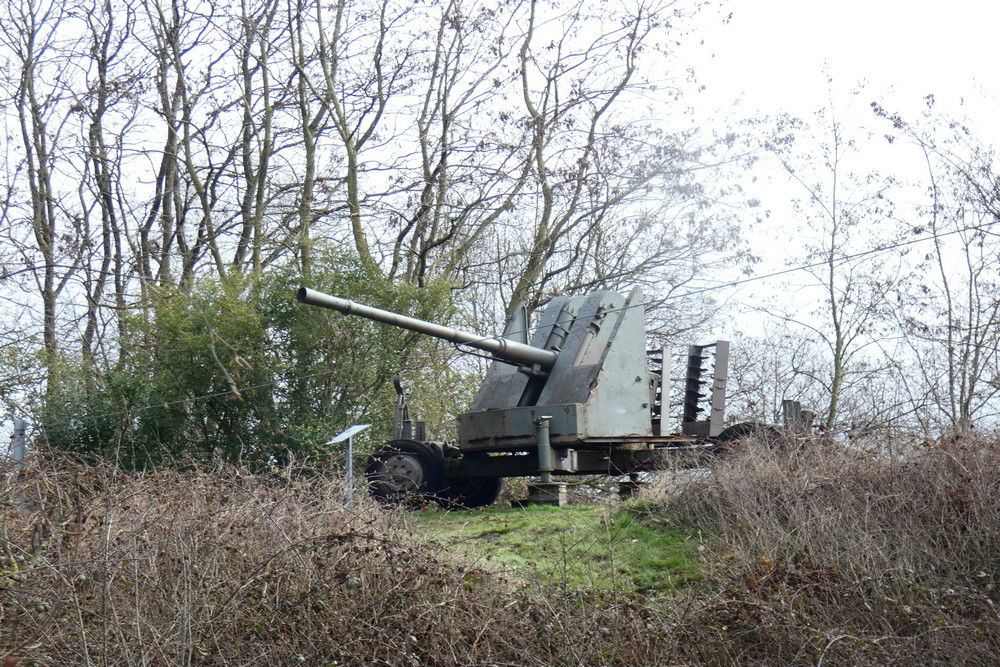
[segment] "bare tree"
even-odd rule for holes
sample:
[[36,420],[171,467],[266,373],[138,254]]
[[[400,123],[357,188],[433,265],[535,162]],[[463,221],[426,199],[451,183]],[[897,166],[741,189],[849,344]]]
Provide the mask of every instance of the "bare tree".
[[995,400],[1000,393],[1000,273],[997,262],[1000,251],[1000,236],[992,227],[1000,221],[1000,185],[994,151],[977,140],[964,124],[935,115],[933,95],[928,97],[924,123],[915,126],[875,105],[876,114],[893,124],[892,140],[901,135],[909,145],[917,147],[926,161],[928,204],[917,211],[919,223],[912,227],[913,233],[931,233],[934,247],[917,266],[913,279],[900,289],[899,300],[907,305],[899,312],[899,320],[922,391],[914,391],[916,407],[932,412],[925,419],[958,434],[973,428],[978,420],[998,414]]
[[453,276],[466,270],[474,247],[512,205],[527,182],[530,166],[521,141],[505,142],[504,131],[511,123],[511,117],[498,114],[488,130],[479,127],[491,104],[502,100],[503,79],[508,77],[515,42],[508,35],[517,12],[498,16],[491,8],[453,0],[442,7],[429,50],[429,75],[422,81],[423,93],[415,128],[419,147],[419,174],[408,183],[400,177],[399,185],[414,192],[413,202],[398,214],[398,227],[393,244],[389,277],[402,273],[408,281],[422,286],[429,274]]
[[[42,303],[43,348],[49,364],[53,363],[60,348],[57,315],[59,297],[78,268],[79,256],[79,241],[72,233],[72,222],[64,212],[65,192],[61,190],[55,171],[63,150],[71,111],[67,101],[73,69],[69,66],[77,50],[80,38],[68,24],[75,21],[73,8],[65,3],[23,0],[8,3],[0,27],[0,41],[11,56],[11,63],[4,80],[5,93],[14,106],[20,137],[20,163],[15,167],[27,190],[26,207],[7,212],[8,221],[20,214],[27,218],[30,237],[10,235],[24,263],[35,268],[31,275]],[[55,387],[50,366],[49,391]]]
[[856,141],[846,135],[832,107],[816,113],[815,121],[825,136],[817,137],[801,148],[797,146],[807,134],[808,128],[798,120],[784,118],[765,146],[777,159],[788,177],[805,195],[792,202],[806,239],[802,244],[812,286],[821,289],[820,306],[807,314],[797,307],[779,306],[767,308],[767,312],[790,324],[808,331],[820,341],[830,358],[829,372],[815,378],[824,388],[828,398],[823,422],[829,430],[838,423],[845,392],[870,380],[883,371],[881,366],[871,364],[872,345],[878,340],[878,328],[885,320],[888,297],[900,277],[899,258],[855,256],[879,246],[880,230],[895,229],[895,222],[888,216],[892,204],[887,200],[894,181],[871,171],[861,174],[850,169],[850,162],[858,156]]
[[257,276],[262,272],[267,207],[272,203],[273,177],[269,171],[276,149],[275,108],[277,91],[272,71],[275,50],[290,46],[284,38],[288,32],[276,22],[279,0],[263,0],[255,4],[244,0],[241,5],[237,36],[240,82],[240,106],[242,110],[239,169],[241,186],[239,235],[233,255],[232,265],[237,271],[242,270],[248,253],[252,272]]
[[[409,2],[397,5],[387,0],[370,6],[339,0],[332,6],[332,16],[326,17],[320,2],[315,5],[319,64],[321,69],[320,84],[309,80],[311,91],[321,103],[339,138],[345,161],[346,206],[355,249],[362,264],[372,276],[382,275],[374,256],[362,218],[362,154],[371,144],[379,141],[376,131],[391,132],[382,125],[390,102],[404,85],[410,68],[412,38],[402,29],[411,10]],[[372,20],[360,20],[367,12],[371,12]]]
[[[538,284],[552,277],[549,261],[556,255],[560,242],[582,226],[600,230],[609,211],[654,177],[655,170],[648,170],[630,182],[604,180],[613,174],[601,173],[603,140],[607,137],[606,118],[635,80],[640,50],[659,20],[662,8],[640,4],[615,29],[602,33],[589,43],[585,36],[589,16],[582,5],[577,4],[555,19],[560,23],[556,40],[542,49],[537,46],[540,5],[532,0],[526,29],[518,55],[522,96],[530,134],[530,157],[539,198],[533,229],[508,308],[513,308],[519,303],[538,300]],[[564,263],[555,273],[565,272],[574,262]]]
[[763,423],[780,423],[783,415],[782,404],[783,400],[798,400],[806,406],[814,406],[827,399],[824,389],[815,380],[821,360],[814,342],[808,337],[784,331],[758,336],[739,335],[733,342],[733,353],[730,360],[729,381],[727,396],[729,418],[735,421],[755,421]]
[[[121,187],[124,139],[137,116],[138,103],[133,90],[144,73],[132,57],[135,53],[131,39],[136,17],[134,9],[129,3],[116,10],[109,1],[95,2],[87,8],[86,17],[88,42],[86,87],[74,95],[74,109],[79,111],[83,126],[81,134],[86,137],[85,154],[79,188],[80,234],[83,241],[83,284],[86,301],[85,327],[81,339],[81,352],[85,360],[93,360],[96,352],[103,302],[108,284],[112,285],[118,335],[123,338],[127,335],[126,312],[126,292],[127,272],[123,247],[123,221],[127,214],[123,207],[123,194]],[[91,223],[95,216],[100,225]]]

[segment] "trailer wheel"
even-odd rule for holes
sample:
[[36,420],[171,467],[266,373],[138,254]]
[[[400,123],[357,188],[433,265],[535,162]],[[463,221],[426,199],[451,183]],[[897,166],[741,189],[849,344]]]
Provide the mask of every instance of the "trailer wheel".
[[496,501],[503,487],[503,478],[497,477],[475,477],[473,478],[452,478],[445,481],[444,487],[438,495],[438,501],[443,507],[471,509],[491,505]]
[[414,506],[434,497],[441,491],[443,479],[443,457],[440,449],[434,445],[414,440],[395,440],[384,445],[369,458],[365,472],[370,494],[378,501],[387,504]]
[[743,422],[724,429],[714,440],[716,444],[712,451],[716,454],[721,455],[731,454],[745,450],[745,443],[753,442],[761,446],[765,449],[769,449],[771,444],[779,438],[781,434],[778,430],[772,426],[756,422]]

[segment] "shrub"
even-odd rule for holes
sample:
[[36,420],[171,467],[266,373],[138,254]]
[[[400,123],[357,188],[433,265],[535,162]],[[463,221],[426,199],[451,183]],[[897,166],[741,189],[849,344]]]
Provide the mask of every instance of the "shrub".
[[1000,544],[1000,445],[995,437],[949,443],[906,458],[884,458],[858,453],[829,442],[812,442],[803,448],[786,446],[748,452],[721,461],[711,473],[681,487],[660,486],[650,497],[659,518],[703,531],[711,557],[711,579],[719,588],[700,610],[698,621],[688,625],[690,660],[720,664],[781,664],[823,662],[827,664],[988,664],[1000,653],[1000,618],[995,603]]
[[[322,444],[348,425],[363,422],[376,425],[369,437],[383,440],[391,436],[394,400],[391,378],[406,369],[417,387],[448,382],[447,359],[432,353],[436,341],[395,328],[298,304],[293,296],[300,277],[291,270],[276,271],[258,280],[236,276],[223,281],[205,278],[187,290],[162,291],[149,313],[129,319],[130,338],[120,342],[119,358],[104,368],[66,358],[52,378],[58,389],[48,392],[41,414],[41,442],[57,450],[111,459],[128,469],[144,469],[180,458],[217,457],[244,465],[283,465],[291,459],[320,461],[330,453]],[[330,252],[318,255],[311,283],[315,288],[420,317],[448,320],[452,312],[447,284],[419,288],[369,279],[352,257]]]
[[127,473],[109,465],[83,466],[60,460],[36,465],[6,477],[0,498],[4,532],[0,568],[0,654],[20,664],[272,665],[325,664],[405,665],[532,664],[650,664],[663,662],[672,643],[661,621],[637,598],[623,599],[619,604],[596,607],[583,595],[546,592],[544,598],[445,553],[406,539],[397,516],[358,496],[354,505],[344,506],[343,487],[305,470],[256,476],[234,467]]
[[684,484],[662,485],[645,495],[646,518],[701,534],[705,548],[701,576],[694,585],[656,596],[575,590],[565,582],[514,581],[411,536],[400,516],[360,497],[345,507],[342,487],[314,469],[287,466],[256,474],[221,462],[211,469],[194,465],[145,473],[127,472],[109,464],[83,466],[61,458],[31,461],[26,469],[0,471],[0,657],[41,664],[509,664],[552,665],[704,664],[719,665],[792,664],[991,664],[1000,650],[1000,619],[995,604],[1000,533],[1000,442],[986,439],[948,444],[905,459],[881,459],[817,441],[804,448],[750,449],[722,461],[709,473],[678,472]]

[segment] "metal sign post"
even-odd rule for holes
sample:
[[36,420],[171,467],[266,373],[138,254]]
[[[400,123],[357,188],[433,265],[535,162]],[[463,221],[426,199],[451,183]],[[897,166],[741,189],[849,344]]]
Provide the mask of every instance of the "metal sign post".
[[[10,452],[10,457],[13,462],[13,466],[15,470],[23,468],[26,455],[26,440],[27,422],[23,419],[17,419],[14,423],[14,428],[11,438],[12,442]],[[25,504],[25,496],[19,492],[13,499],[14,505],[20,508]]]
[[17,419],[14,423],[14,430],[11,437],[12,441],[11,454],[15,468],[22,468],[26,454],[26,432],[27,424],[24,419]]
[[337,444],[346,440],[346,474],[347,492],[346,503],[351,504],[353,500],[353,437],[367,429],[370,428],[371,424],[356,424],[345,430],[326,443],[328,445]]

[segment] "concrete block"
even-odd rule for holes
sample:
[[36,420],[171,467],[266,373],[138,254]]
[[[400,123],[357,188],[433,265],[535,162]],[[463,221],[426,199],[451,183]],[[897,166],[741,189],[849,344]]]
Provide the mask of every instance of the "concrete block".
[[567,504],[566,482],[552,482],[548,483],[538,482],[528,484],[528,497],[524,504],[563,506]]

